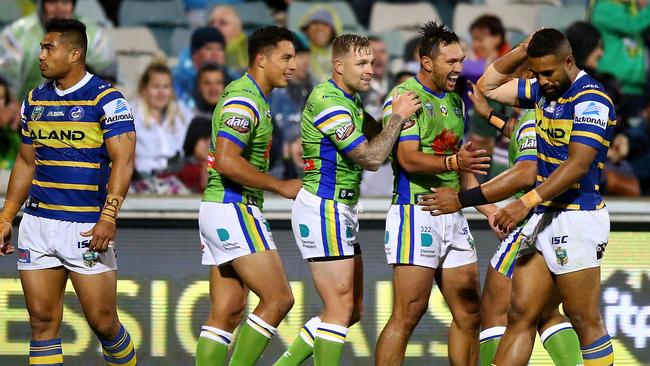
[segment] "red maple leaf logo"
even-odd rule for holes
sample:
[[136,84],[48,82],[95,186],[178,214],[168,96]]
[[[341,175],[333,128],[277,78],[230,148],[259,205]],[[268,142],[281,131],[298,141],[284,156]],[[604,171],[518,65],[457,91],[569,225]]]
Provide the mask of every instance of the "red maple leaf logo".
[[454,154],[458,152],[459,148],[460,137],[454,134],[453,130],[444,128],[441,132],[434,140],[431,145],[432,149],[433,149],[435,154],[440,155]]

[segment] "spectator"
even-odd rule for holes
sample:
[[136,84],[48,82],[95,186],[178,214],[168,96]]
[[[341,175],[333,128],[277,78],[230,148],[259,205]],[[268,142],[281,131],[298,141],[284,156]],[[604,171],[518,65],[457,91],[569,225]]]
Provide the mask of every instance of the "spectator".
[[[37,12],[19,19],[8,25],[0,35],[0,65],[12,88],[12,94],[16,95],[18,100],[24,98],[29,91],[43,82],[39,67],[40,43],[44,35],[43,24],[53,18],[73,18],[76,1],[72,0],[44,0],[37,2]],[[86,26],[88,38],[88,46],[86,61],[99,76],[115,78],[115,56],[111,40],[105,31],[92,20],[80,18]]]
[[224,89],[226,76],[223,67],[213,63],[205,63],[199,70],[197,76],[195,89],[194,93],[195,107],[194,113],[211,120],[215,108],[219,101]]
[[299,40],[295,42],[296,58],[296,69],[286,88],[277,88],[272,91],[269,97],[269,107],[272,112],[274,120],[280,130],[284,133],[289,126],[295,124],[299,125],[305,104],[308,97],[313,88],[313,83],[310,76],[310,50],[304,43]]
[[604,47],[604,54],[598,68],[599,71],[612,74],[621,82],[624,97],[621,113],[627,116],[637,116],[643,107],[643,102],[647,79],[647,48],[644,44],[643,35],[650,27],[650,8],[647,0],[640,1],[624,0],[593,0],[589,10],[590,21],[599,29],[602,34]]
[[420,65],[419,48],[420,38],[416,37],[410,40],[405,44],[404,49],[403,59],[404,63],[404,71],[410,72],[414,75],[419,71]]
[[383,113],[383,103],[390,86],[391,77],[388,71],[388,63],[389,59],[386,45],[381,38],[374,36],[369,37],[374,56],[374,62],[372,66],[373,70],[373,77],[371,81],[370,90],[363,95],[364,108],[375,120],[380,121]]
[[181,104],[176,101],[172,87],[172,76],[168,67],[160,61],[154,61],[146,69],[140,79],[138,87],[138,98],[131,103],[136,122],[137,140],[135,162],[135,169],[139,176],[146,178],[167,169],[169,159],[182,154],[182,145],[191,116],[189,111]]
[[184,156],[183,161],[184,163],[181,169],[176,174],[182,183],[193,193],[202,193],[206,186],[208,177],[207,170],[208,154],[211,141],[211,119],[200,116],[196,116],[192,121],[189,126],[183,145]]
[[215,7],[210,17],[209,25],[219,30],[225,38],[226,44],[226,66],[234,72],[238,74],[243,74],[248,65],[247,40],[247,35],[243,30],[241,18],[231,6],[225,5],[220,5]]
[[318,5],[313,7],[302,23],[301,28],[308,40],[311,53],[310,68],[315,81],[320,82],[329,77],[331,69],[331,45],[333,40],[340,31],[340,21],[335,13],[326,6]]
[[177,98],[189,108],[192,109],[196,107],[193,93],[198,69],[205,63],[214,63],[221,66],[225,65],[225,49],[226,45],[224,37],[220,31],[212,27],[202,27],[193,32],[191,38],[191,44],[189,49],[185,49],[180,53],[178,64],[173,71],[173,81],[174,89]]
[[407,70],[403,70],[396,73],[394,77],[395,81],[395,85],[397,85],[416,75],[416,74],[412,72]]
[[301,131],[300,124],[293,124],[287,127],[284,133],[285,143],[283,147],[283,165],[282,163],[283,172],[281,175],[281,179],[289,179],[302,178],[303,174],[303,149],[301,139]]
[[20,140],[19,129],[20,117],[19,108],[17,102],[13,100],[10,95],[9,86],[6,80],[0,77],[0,194],[6,192],[7,185],[10,173],[21,143]]
[[639,179],[636,178],[632,167],[626,159],[629,152],[629,140],[625,135],[620,134],[615,136],[608,151],[604,169],[600,181],[600,190],[605,194],[610,195],[634,197],[639,196],[641,191]]
[[650,195],[650,101],[646,101],[646,107],[641,111],[642,122],[638,125],[626,131],[625,134],[628,138],[629,152],[628,159],[633,169],[635,176],[640,180],[642,195]]

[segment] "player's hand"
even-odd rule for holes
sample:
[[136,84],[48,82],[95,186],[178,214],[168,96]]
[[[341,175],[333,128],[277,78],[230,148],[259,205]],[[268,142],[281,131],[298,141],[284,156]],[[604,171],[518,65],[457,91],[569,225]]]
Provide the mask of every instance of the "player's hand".
[[302,187],[303,183],[301,179],[290,179],[282,181],[278,189],[277,193],[281,195],[282,197],[290,199],[295,199],[298,193]]
[[10,240],[12,235],[12,224],[7,222],[0,222],[0,256],[8,255],[13,253],[15,249],[13,245],[10,244]]
[[492,107],[488,103],[475,84],[468,80],[467,82],[468,86],[471,90],[467,94],[472,101],[474,105],[474,110],[483,118],[487,120],[489,116],[492,111]]
[[89,247],[89,251],[94,252],[102,253],[107,251],[110,245],[112,245],[114,241],[116,231],[116,227],[115,223],[99,219],[92,229],[86,232],[82,232],[81,235],[84,237],[92,237]]
[[422,207],[422,211],[430,211],[432,216],[440,216],[438,215],[453,213],[458,211],[462,208],[458,198],[458,192],[452,188],[446,187],[439,188],[431,188],[432,193],[421,196],[424,199],[417,204],[424,207]]
[[507,233],[502,230],[499,229],[496,224],[496,211],[495,211],[487,217],[489,226],[495,234],[500,242],[504,240],[507,235]]
[[489,163],[492,157],[486,156],[487,152],[485,149],[474,150],[472,147],[472,142],[470,141],[462,145],[458,153],[457,152],[458,158],[459,171],[463,172],[483,175],[487,175],[490,167]]
[[416,94],[411,91],[407,91],[407,92],[401,95],[397,95],[397,90],[393,91],[392,108],[392,114],[407,118],[411,116],[421,108],[420,101]]
[[503,231],[507,233],[516,227],[518,223],[522,221],[528,214],[530,212],[530,208],[526,207],[521,199],[517,199],[506,206],[497,210],[495,216],[495,222],[498,229]]

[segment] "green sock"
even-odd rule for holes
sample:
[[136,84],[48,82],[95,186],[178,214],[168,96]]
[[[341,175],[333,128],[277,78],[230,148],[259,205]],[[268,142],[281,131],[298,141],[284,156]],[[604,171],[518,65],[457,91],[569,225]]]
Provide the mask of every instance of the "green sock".
[[195,366],[224,366],[229,344],[232,343],[233,334],[220,329],[208,326],[203,326],[197,345]]
[[584,363],[577,334],[569,322],[559,324],[555,325],[545,330],[541,336],[541,341],[554,362],[558,366],[572,366],[581,365]]
[[489,366],[491,365],[497,350],[500,340],[503,335],[505,331],[506,327],[501,326],[497,327],[494,327],[481,331],[480,336],[480,366]]
[[303,327],[299,335],[280,358],[273,366],[298,366],[313,354],[314,340],[314,335],[320,323],[320,317],[314,317],[307,322]]
[[276,328],[268,324],[254,314],[250,314],[246,322],[242,325],[237,339],[235,343],[235,348],[229,366],[253,366],[265,349],[270,339],[276,332]]
[[343,347],[348,330],[348,328],[338,325],[325,323],[321,322],[317,330],[314,345],[314,366],[336,366],[340,364],[340,361]]

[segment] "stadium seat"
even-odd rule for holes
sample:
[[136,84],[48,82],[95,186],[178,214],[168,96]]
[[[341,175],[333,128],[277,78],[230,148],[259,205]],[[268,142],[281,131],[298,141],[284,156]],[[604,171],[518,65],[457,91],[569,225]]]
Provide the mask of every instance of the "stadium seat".
[[0,28],[1,28],[10,23],[18,19],[23,16],[22,11],[19,5],[16,0],[0,0],[0,9],[3,9],[0,12]]
[[141,74],[145,68],[153,58],[161,56],[163,53],[150,29],[143,27],[119,27],[106,30],[112,37],[117,57],[117,66],[118,70],[117,79],[119,84],[128,90],[134,90],[136,87]]
[[99,25],[103,27],[111,27],[113,26],[112,22],[108,19],[104,10],[100,3],[96,0],[79,0],[75,7],[75,13],[80,16],[95,21]]
[[584,21],[586,17],[586,10],[584,6],[571,6],[557,7],[545,6],[540,9],[537,23],[539,27],[554,28],[564,31],[568,26],[577,21]]
[[369,30],[374,33],[379,33],[392,30],[413,30],[427,21],[434,21],[441,22],[442,20],[436,9],[429,2],[407,3],[394,4],[383,2],[377,2],[372,7],[369,25]]
[[181,0],[167,0],[154,2],[143,0],[125,0],[120,7],[119,12],[119,18],[120,26],[129,26],[144,25],[150,28],[156,38],[160,48],[168,54],[172,54],[173,50],[171,39],[175,28],[179,27],[184,28],[189,26]]
[[418,36],[418,31],[409,30],[401,30],[399,31],[391,31],[383,32],[378,35],[385,43],[387,48],[390,60],[398,59],[403,57],[404,49],[406,43],[413,38]]
[[539,11],[542,5],[505,4],[501,5],[471,5],[462,3],[457,5],[454,14],[454,30],[463,40],[470,40],[469,27],[473,21],[481,15],[490,14],[497,15],[503,23],[507,31],[512,32],[519,32],[528,35],[538,29],[537,23]]
[[496,5],[497,6],[509,4],[516,4],[537,5],[545,5],[543,4],[554,6],[562,6],[562,0],[485,0],[485,5],[492,6]]
[[174,56],[178,55],[181,51],[190,45],[191,39],[191,35],[192,31],[188,28],[178,27],[173,30],[171,37],[171,43],[172,51],[171,55]]
[[300,31],[300,26],[306,16],[311,13],[312,8],[320,6],[328,8],[332,12],[336,13],[340,20],[344,32],[349,32],[362,34],[366,33],[365,29],[360,25],[349,3],[342,1],[334,1],[326,3],[301,1],[292,2],[288,9],[288,28],[295,31]]

